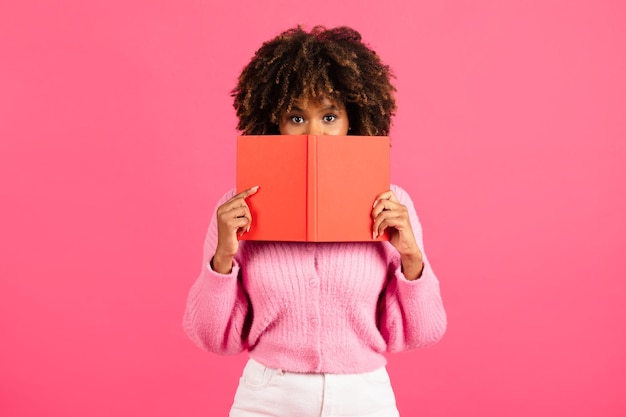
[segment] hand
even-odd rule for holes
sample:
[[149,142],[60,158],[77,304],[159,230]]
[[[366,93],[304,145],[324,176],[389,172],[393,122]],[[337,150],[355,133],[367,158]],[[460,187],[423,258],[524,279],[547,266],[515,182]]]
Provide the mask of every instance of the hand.
[[225,273],[229,273],[232,269],[232,262],[234,257],[238,250],[239,243],[238,238],[248,231],[252,222],[252,217],[248,206],[245,199],[258,191],[258,185],[240,193],[234,196],[223,204],[217,208],[217,218],[218,240],[216,249],[212,263],[213,268],[216,272]]
[[402,204],[398,200],[393,191],[389,190],[377,196],[372,212],[373,224],[373,237],[374,239],[381,235],[386,231],[389,235],[391,243],[399,253],[401,257],[403,273],[407,279],[412,280],[419,278],[423,268],[423,260],[422,253],[418,246],[410,223],[408,209]]

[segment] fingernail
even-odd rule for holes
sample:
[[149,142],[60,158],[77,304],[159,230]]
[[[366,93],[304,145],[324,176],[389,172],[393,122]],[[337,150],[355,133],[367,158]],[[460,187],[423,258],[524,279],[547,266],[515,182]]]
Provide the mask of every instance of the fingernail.
[[250,189],[255,191],[259,189],[259,186],[258,185],[253,187]]
[[376,239],[377,235],[376,237],[376,232],[372,232],[372,239]]
[[375,200],[374,204],[373,205],[373,209],[375,207],[378,200]]
[[250,226],[248,226],[246,230],[246,232],[247,234],[250,230]]

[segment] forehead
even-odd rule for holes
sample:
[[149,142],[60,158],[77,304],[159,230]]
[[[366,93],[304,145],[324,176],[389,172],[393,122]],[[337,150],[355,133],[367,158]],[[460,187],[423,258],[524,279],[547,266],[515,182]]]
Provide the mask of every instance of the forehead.
[[320,97],[304,97],[293,100],[290,107],[299,109],[304,110],[311,109],[328,108],[332,108],[343,109],[344,107],[343,103],[339,100],[325,96]]

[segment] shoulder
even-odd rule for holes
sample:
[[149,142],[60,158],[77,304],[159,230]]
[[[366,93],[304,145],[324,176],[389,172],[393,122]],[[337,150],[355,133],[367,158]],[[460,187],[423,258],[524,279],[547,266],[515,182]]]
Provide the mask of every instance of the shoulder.
[[412,207],[413,203],[412,200],[408,192],[399,186],[395,184],[391,184],[390,189],[395,193],[396,197],[400,202],[401,203],[405,205],[410,204]]
[[222,205],[230,199],[236,194],[236,190],[237,189],[234,188],[230,189],[221,196],[216,202],[213,208],[213,213],[215,214],[221,205]]
[[217,203],[217,206],[219,206],[223,204],[230,199],[236,194],[236,189],[234,188],[232,188],[225,193],[224,193]]
[[414,202],[408,192],[399,186],[394,184],[389,187],[394,193],[400,204],[404,205],[408,209],[412,220],[418,224],[419,224],[419,217],[417,214]]

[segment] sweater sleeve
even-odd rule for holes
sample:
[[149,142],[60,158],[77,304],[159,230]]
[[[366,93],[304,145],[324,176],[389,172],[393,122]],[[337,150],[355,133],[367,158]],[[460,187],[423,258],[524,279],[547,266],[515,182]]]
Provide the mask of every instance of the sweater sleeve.
[[240,266],[236,258],[231,273],[227,274],[221,274],[213,271],[210,264],[217,245],[217,227],[216,212],[218,207],[234,195],[234,189],[223,196],[214,210],[204,244],[202,268],[199,276],[191,288],[188,297],[183,320],[183,326],[186,333],[198,346],[208,351],[220,354],[238,354],[246,348],[244,333],[249,324],[248,314],[251,312],[248,299],[239,277]]
[[407,280],[402,273],[400,255],[391,244],[387,243],[389,276],[384,295],[379,302],[379,328],[387,343],[387,351],[395,352],[419,348],[433,344],[439,341],[445,332],[447,324],[447,319],[440,293],[439,282],[432,269],[424,250],[422,233],[422,229],[413,204],[408,193],[399,187],[391,186],[399,201],[406,206],[409,212],[410,222],[418,245],[423,255],[424,268],[419,279],[412,281]]

